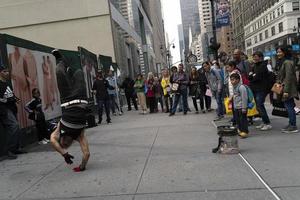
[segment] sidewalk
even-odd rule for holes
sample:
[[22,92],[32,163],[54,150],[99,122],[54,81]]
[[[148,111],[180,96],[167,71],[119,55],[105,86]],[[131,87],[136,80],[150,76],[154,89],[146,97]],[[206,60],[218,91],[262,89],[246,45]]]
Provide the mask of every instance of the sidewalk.
[[[217,137],[216,130],[211,122],[215,113],[201,114],[188,113],[187,117],[178,112],[174,117],[169,117],[165,114],[140,115],[135,111],[130,111],[121,116],[114,117],[110,125],[104,124],[86,131],[89,139],[91,155],[87,170],[81,173],[74,173],[71,168],[81,162],[81,151],[77,144],[70,148],[69,153],[75,156],[75,165],[67,167],[62,157],[55,153],[49,145],[31,148],[30,153],[22,155],[16,160],[0,162],[0,200],[13,199],[43,200],[48,199],[111,200],[182,200],[186,199],[191,200],[268,200],[277,199],[272,194],[239,155],[221,155],[211,153],[211,149],[217,145]],[[281,199],[297,200],[300,193],[300,133],[291,135],[284,134],[279,131],[282,126],[286,125],[287,119],[272,117],[274,129],[269,132],[251,132],[251,136],[247,139],[240,141],[241,154]]]

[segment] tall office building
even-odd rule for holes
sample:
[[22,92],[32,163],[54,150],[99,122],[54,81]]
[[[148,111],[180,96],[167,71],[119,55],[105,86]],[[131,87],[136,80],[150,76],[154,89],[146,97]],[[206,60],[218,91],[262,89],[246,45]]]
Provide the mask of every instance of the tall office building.
[[243,50],[241,51],[245,51],[245,40],[244,36],[245,14],[244,0],[231,0],[231,9],[232,13],[231,17],[232,21],[233,39],[233,44],[234,48],[237,48]]
[[184,41],[183,28],[182,24],[181,24],[177,26],[178,30],[179,41],[180,57],[181,61],[185,60],[184,59],[184,53],[185,45]]
[[181,9],[182,21],[183,31],[185,48],[184,50],[186,56],[189,52],[189,45],[191,42],[189,36],[189,30],[191,30],[193,38],[194,37],[196,37],[200,32],[200,21],[199,17],[198,0],[180,0]]
[[[300,8],[299,1],[283,0],[270,0],[266,1],[260,0],[245,0],[245,28],[244,26],[245,36],[246,50],[248,55],[250,55],[255,51],[262,51],[266,56],[275,57],[276,53],[276,47],[280,45],[292,45],[293,49],[295,53],[299,54],[300,14]],[[253,6],[254,10],[250,8]]]

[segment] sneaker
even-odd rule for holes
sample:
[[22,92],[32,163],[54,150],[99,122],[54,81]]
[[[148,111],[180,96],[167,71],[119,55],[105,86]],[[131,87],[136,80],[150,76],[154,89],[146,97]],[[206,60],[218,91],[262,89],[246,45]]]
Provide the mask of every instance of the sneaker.
[[107,120],[107,124],[111,124],[112,123],[111,120]]
[[113,113],[114,116],[117,116],[117,113]]
[[272,126],[270,124],[266,124],[259,130],[264,131],[271,130],[272,128]]
[[175,115],[176,114],[171,112],[169,115],[170,117]]
[[219,121],[223,118],[225,117],[223,116],[219,116],[217,117],[212,121]]
[[46,141],[42,140],[38,142],[39,145],[43,145],[48,144]]
[[119,112],[119,116],[122,116],[123,114],[123,112]]
[[51,141],[45,138],[42,140],[48,143]]
[[16,159],[17,159],[17,155],[9,151],[8,150],[7,159],[11,160]]
[[290,126],[284,131],[282,132],[284,133],[297,133],[298,131],[297,126]]
[[207,112],[203,109],[204,110],[201,110],[203,114]]
[[244,139],[248,137],[248,133],[244,132],[240,132],[238,133],[241,138]]
[[264,127],[262,126],[266,125],[264,124],[263,123],[255,127],[256,129],[260,129]]
[[195,114],[199,114],[199,111],[196,111]]
[[185,110],[183,114],[186,115],[187,115],[187,112]]
[[289,129],[290,125],[288,125],[286,126],[280,130],[283,132],[286,131]]
[[147,111],[145,110],[144,109],[143,114],[147,114]]

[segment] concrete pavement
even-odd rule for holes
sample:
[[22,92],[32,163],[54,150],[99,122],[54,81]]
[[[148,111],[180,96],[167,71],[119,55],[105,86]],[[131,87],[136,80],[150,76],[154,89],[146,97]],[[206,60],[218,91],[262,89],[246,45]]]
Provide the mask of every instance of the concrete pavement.
[[[169,117],[165,114],[140,115],[135,111],[131,111],[122,116],[114,117],[111,125],[104,124],[86,131],[90,145],[91,157],[86,171],[79,173],[73,173],[72,167],[65,164],[63,158],[53,151],[50,145],[32,147],[29,154],[22,155],[16,160],[7,160],[0,162],[0,200],[15,199],[42,199],[117,200],[181,200],[185,199],[194,200],[262,200],[283,199],[292,200],[299,199],[300,191],[300,133],[289,135],[280,133],[280,128],[286,124],[287,119],[272,117],[274,129],[268,132],[258,132],[251,128],[251,137],[240,141],[241,155],[221,155],[211,153],[211,149],[217,145],[217,138],[216,129],[211,122],[215,113],[199,114],[189,113],[186,117],[179,112],[173,117]],[[75,156],[75,163],[79,165],[81,158],[80,147],[76,144],[70,148],[69,153]],[[250,166],[241,158],[243,157],[248,161]],[[256,171],[257,175],[251,170],[251,166]]]

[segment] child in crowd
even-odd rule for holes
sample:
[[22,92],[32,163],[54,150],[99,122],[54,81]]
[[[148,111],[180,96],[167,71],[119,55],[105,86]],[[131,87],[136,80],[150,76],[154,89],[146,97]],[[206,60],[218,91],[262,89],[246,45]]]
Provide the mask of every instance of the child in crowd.
[[241,83],[241,78],[239,74],[238,73],[234,73],[230,75],[230,80],[233,86],[233,102],[234,108],[233,106],[235,118],[239,132],[239,136],[242,138],[247,138],[249,133],[248,128],[247,112],[248,104],[248,94],[246,86]]
[[33,120],[36,124],[36,128],[38,133],[38,136],[39,144],[45,144],[49,143],[49,140],[46,138],[49,138],[49,135],[47,129],[47,125],[45,120],[45,116],[42,110],[42,101],[40,97],[40,93],[38,89],[36,88],[35,87],[32,91],[32,94],[33,98],[31,101],[26,104],[25,109],[29,114],[29,119]]

